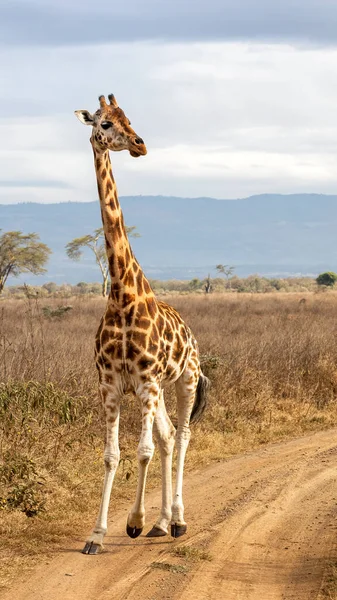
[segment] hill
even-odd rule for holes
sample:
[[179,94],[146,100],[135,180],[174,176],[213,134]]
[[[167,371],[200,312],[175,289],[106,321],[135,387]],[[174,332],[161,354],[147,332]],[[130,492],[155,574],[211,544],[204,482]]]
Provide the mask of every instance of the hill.
[[[336,240],[337,216],[337,196],[313,194],[280,195],[265,194],[237,200],[218,200],[210,198],[184,198],[157,196],[122,197],[121,202],[127,225],[136,225],[141,237],[131,241],[135,254],[149,277],[158,279],[203,277],[219,263],[235,265],[237,273],[242,276],[257,272],[264,275],[316,274],[323,269],[337,270],[337,244]],[[27,203],[11,205],[0,205],[0,227],[4,230],[20,229],[26,232],[37,232],[53,251],[45,277],[33,278],[25,276],[25,281],[39,283],[48,281],[76,283],[81,280],[90,281],[99,281],[99,274],[90,254],[86,254],[84,260],[74,263],[66,257],[64,247],[69,240],[91,232],[101,225],[99,205],[97,201],[89,203],[71,203],[45,204]]]

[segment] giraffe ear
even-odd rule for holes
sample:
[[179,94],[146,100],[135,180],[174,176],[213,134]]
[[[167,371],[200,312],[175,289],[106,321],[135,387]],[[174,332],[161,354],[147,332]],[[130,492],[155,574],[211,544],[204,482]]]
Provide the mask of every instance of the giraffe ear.
[[93,125],[94,121],[94,119],[92,115],[86,110],[78,110],[74,112],[77,117],[83,124],[88,125]]

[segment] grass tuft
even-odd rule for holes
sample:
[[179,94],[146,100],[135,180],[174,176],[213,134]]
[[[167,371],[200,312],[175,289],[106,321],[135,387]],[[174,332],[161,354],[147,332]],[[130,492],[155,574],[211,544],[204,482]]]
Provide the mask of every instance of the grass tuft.
[[182,565],[171,564],[166,562],[155,562],[151,563],[151,568],[159,569],[171,572],[172,573],[183,574],[187,573],[189,569],[186,566]]
[[171,553],[175,556],[187,559],[195,562],[202,561],[212,561],[213,559],[210,553],[204,550],[188,545],[178,546],[172,549]]

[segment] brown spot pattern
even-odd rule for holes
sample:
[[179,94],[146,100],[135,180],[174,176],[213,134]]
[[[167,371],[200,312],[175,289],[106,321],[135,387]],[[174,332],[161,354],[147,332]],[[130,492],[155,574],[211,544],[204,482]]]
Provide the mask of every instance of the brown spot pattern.
[[[109,153],[105,152],[102,156],[95,154],[95,163],[111,281],[111,289],[106,312],[97,331],[95,342],[96,360],[100,381],[113,386],[119,381],[122,372],[132,373],[132,379],[144,383],[153,398],[146,401],[146,407],[149,412],[147,417],[153,420],[158,402],[158,392],[162,378],[175,380],[184,372],[187,362],[192,372],[187,384],[192,386],[197,379],[200,369],[196,343],[189,329],[175,309],[155,298],[149,283],[134,256],[126,235],[124,222],[111,169]],[[115,414],[111,412],[108,419],[115,419]],[[102,392],[102,399],[106,402],[106,392]]]

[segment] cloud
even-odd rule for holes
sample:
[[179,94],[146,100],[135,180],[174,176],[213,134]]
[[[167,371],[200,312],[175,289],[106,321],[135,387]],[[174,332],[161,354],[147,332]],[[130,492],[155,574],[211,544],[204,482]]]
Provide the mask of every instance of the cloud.
[[[136,161],[127,152],[112,154],[112,160],[120,195],[155,194],[233,198],[263,192],[335,192],[337,185],[337,71],[337,48],[302,48],[284,44],[240,43],[144,43],[61,47],[0,49],[0,61],[3,66],[0,99],[0,148],[1,180],[19,183],[16,187],[0,187],[0,202],[31,201],[91,201],[98,197],[89,137],[91,128],[82,126],[73,115],[74,109],[85,108],[92,111],[98,107],[97,94],[114,92],[136,131],[146,142],[149,155]],[[62,182],[57,188],[40,186],[39,182]]]
[[337,4],[329,0],[283,0],[279,3],[268,0],[207,0],[193,0],[144,0],[127,0],[117,3],[110,0],[103,0],[97,5],[82,0],[12,0],[3,6],[0,27],[0,38],[3,44],[18,45],[74,45],[148,40],[181,41],[271,40],[278,41],[286,40],[311,42],[323,44],[335,44],[337,39]]
[[68,189],[72,186],[68,183],[60,181],[44,180],[0,180],[0,187],[7,188],[45,188]]

